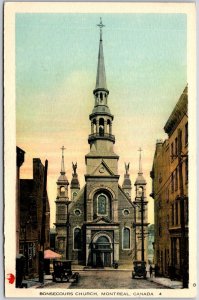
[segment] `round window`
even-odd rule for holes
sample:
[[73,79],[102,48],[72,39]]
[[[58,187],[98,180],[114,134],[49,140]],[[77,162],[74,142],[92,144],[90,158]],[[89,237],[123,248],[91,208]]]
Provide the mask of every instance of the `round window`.
[[129,211],[128,209],[124,209],[123,212],[124,215],[127,216],[128,216],[130,212]]
[[81,213],[82,212],[78,209],[77,208],[74,212],[76,216],[79,216]]

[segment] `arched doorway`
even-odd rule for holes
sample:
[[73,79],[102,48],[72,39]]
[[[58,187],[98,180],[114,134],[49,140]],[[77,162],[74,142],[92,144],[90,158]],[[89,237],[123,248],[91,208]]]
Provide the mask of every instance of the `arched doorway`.
[[96,240],[96,241],[94,240],[92,244],[92,263],[93,267],[110,267],[112,264],[112,246],[110,240],[111,239],[104,235],[100,235]]

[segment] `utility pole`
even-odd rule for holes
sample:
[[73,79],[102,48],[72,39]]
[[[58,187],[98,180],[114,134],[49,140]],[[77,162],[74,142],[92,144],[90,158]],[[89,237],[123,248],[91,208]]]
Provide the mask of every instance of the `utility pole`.
[[180,264],[182,277],[183,281],[183,288],[188,288],[188,269],[187,271],[188,266],[187,251],[187,246],[185,232],[185,222],[184,203],[185,198],[184,191],[183,177],[182,166],[183,161],[182,158],[182,133],[181,129],[178,129],[178,162],[179,174],[180,194],[180,215],[181,231],[181,235],[180,252],[181,260]]
[[48,160],[45,161],[44,176],[44,180],[42,204],[42,217],[41,236],[40,244],[39,259],[39,281],[40,283],[44,283],[44,252],[45,236],[46,218],[46,209],[47,191],[47,176],[48,164]]
[[137,226],[136,221],[136,206],[134,206],[134,217],[135,223],[133,224],[134,228],[135,240],[135,260],[137,260],[137,235],[136,224]]
[[66,201],[66,205],[67,213],[66,211],[67,216],[65,217],[67,217],[66,222],[66,260],[70,259],[69,258],[69,233],[70,227],[69,216],[69,212],[68,208],[71,201],[69,199]]
[[142,188],[141,203],[141,256],[143,262],[144,260],[144,191]]

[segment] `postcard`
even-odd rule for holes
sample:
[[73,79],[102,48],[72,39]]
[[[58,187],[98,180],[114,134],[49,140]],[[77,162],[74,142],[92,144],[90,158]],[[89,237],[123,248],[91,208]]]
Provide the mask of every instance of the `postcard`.
[[4,155],[5,162],[4,171],[4,217],[5,293],[6,297],[125,298],[170,298],[195,297],[197,292],[196,279],[196,86],[196,24],[194,3],[174,3],[64,2],[6,2],[4,8]]

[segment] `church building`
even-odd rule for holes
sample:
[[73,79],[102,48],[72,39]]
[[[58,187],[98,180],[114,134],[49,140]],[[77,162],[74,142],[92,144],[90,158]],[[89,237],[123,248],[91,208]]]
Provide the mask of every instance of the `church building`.
[[65,257],[85,266],[102,267],[126,264],[131,264],[136,257],[135,253],[136,229],[135,231],[136,207],[131,198],[131,182],[129,174],[129,164],[125,165],[126,171],[122,188],[119,184],[118,163],[119,157],[114,151],[115,138],[114,134],[113,123],[114,118],[108,105],[108,101],[109,91],[107,87],[103,51],[102,30],[103,24],[100,20],[100,36],[96,85],[93,92],[94,96],[94,108],[89,116],[91,127],[91,131],[88,137],[89,151],[85,156],[86,169],[85,180],[85,185],[80,189],[77,171],[77,163],[73,165],[73,172],[70,186],[71,196],[68,190],[69,183],[66,176],[64,166],[64,148],[62,148],[62,154],[61,173],[57,183],[56,216],[56,250]]

